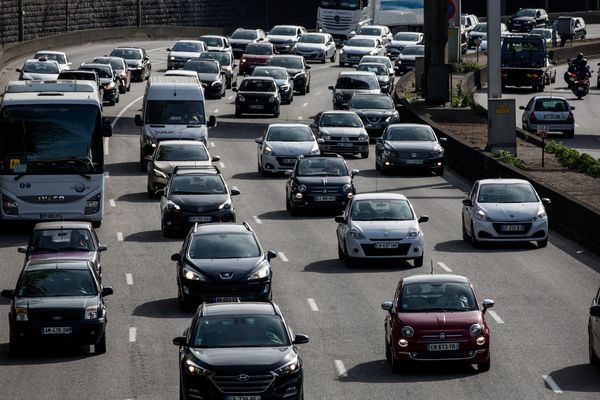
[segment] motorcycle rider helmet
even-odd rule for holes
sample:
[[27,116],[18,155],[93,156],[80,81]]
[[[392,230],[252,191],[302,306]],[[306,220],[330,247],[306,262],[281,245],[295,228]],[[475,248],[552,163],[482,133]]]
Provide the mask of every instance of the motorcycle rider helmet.
[[576,58],[579,62],[580,61],[583,59],[583,53],[578,53]]
[[587,64],[587,58],[586,60],[585,58],[581,60],[581,64],[584,68]]

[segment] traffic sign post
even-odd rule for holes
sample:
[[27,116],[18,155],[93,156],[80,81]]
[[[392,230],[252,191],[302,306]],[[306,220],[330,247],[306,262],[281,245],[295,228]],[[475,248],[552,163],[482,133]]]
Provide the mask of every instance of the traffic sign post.
[[549,126],[547,125],[538,125],[537,128],[537,132],[540,137],[542,140],[542,166],[544,169],[545,165],[545,139],[547,136],[549,130]]

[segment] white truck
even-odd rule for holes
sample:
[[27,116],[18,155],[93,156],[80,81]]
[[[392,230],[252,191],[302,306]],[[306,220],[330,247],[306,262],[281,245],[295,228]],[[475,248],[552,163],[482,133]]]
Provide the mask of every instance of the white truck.
[[317,13],[316,29],[331,34],[337,42],[342,42],[347,40],[353,32],[363,25],[384,25],[390,27],[412,27],[407,30],[419,30],[418,27],[423,25],[423,16],[424,0],[321,0]]

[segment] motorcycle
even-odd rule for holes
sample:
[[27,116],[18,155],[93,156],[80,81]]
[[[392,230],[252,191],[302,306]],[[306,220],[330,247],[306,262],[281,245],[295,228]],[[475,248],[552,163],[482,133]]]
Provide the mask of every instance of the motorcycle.
[[576,79],[574,82],[572,89],[573,94],[579,99],[580,99],[585,96],[589,93],[590,82],[589,79]]
[[577,76],[576,71],[577,73],[577,67],[570,63],[564,75],[564,79],[567,84],[569,89],[572,89]]

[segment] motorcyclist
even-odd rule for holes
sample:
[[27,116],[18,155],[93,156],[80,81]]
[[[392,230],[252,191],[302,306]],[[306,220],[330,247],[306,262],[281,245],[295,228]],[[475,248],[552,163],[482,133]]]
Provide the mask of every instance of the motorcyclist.
[[584,58],[583,53],[578,53],[576,58],[571,61],[569,65],[569,67],[573,69],[575,71],[577,71],[580,65],[584,60]]
[[586,59],[582,59],[578,66],[577,71],[577,79],[582,80],[588,80],[591,76],[591,72],[589,68],[589,66],[587,66],[587,61]]

